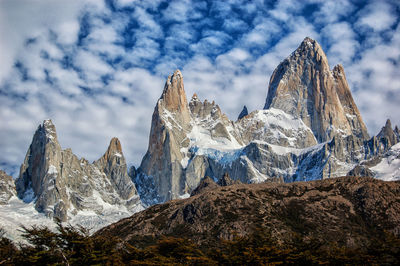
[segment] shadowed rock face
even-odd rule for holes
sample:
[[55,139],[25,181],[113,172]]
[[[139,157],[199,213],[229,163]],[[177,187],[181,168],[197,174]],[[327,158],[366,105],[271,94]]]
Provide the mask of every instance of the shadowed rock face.
[[366,127],[363,121],[356,105],[353,100],[342,66],[338,64],[331,72],[326,56],[321,47],[316,41],[306,37],[296,51],[295,51],[276,68],[271,77],[266,101],[264,109],[274,108],[280,109],[293,116],[301,118],[306,125],[311,128],[315,136],[319,142],[330,140],[335,134],[346,135],[353,135],[363,139],[369,139]]
[[248,115],[248,110],[246,106],[245,105],[239,115],[237,120],[239,120]]
[[134,185],[127,173],[127,168],[119,140],[113,137],[107,151],[100,159],[93,164],[84,159],[80,159],[72,153],[71,149],[62,150],[57,138],[56,130],[51,120],[46,120],[38,128],[34,135],[33,139],[21,168],[19,177],[16,181],[16,189],[20,198],[27,202],[35,201],[35,208],[48,216],[66,221],[81,210],[89,210],[101,214],[104,207],[99,201],[112,205],[121,205],[130,210],[141,204]]
[[170,235],[180,237],[187,237],[199,243],[213,243],[217,238],[232,239],[234,235],[247,235],[261,228],[271,232],[273,238],[282,243],[291,239],[294,233],[300,234],[304,237],[309,238],[314,237],[343,244],[352,247],[361,247],[369,243],[385,230],[400,236],[400,182],[385,182],[370,178],[358,178],[344,177],[308,182],[302,182],[287,184],[268,183],[247,185],[243,184],[204,190],[192,197],[184,200],[175,200],[159,205],[153,206],[144,211],[122,220],[99,231],[98,235],[106,232],[121,237],[124,241],[135,243],[141,239],[151,238],[156,239],[163,235]]

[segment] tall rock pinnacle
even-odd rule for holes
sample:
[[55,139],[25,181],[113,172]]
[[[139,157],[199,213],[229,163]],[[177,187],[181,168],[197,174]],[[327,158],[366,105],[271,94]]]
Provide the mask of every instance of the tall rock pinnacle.
[[114,186],[116,191],[121,197],[121,198],[126,200],[131,198],[137,194],[136,189],[129,176],[128,175],[126,162],[122,152],[121,144],[117,137],[112,139],[106,152],[95,164],[99,169],[103,170],[105,174],[109,177],[111,182]]
[[20,174],[16,182],[16,189],[19,197],[28,202],[34,201],[36,209],[50,217],[58,218],[65,221],[82,210],[89,210],[99,215],[105,211],[103,202],[108,204],[108,208],[123,205],[129,211],[134,211],[139,208],[141,203],[136,191],[134,184],[127,173],[127,165],[123,156],[120,141],[116,138],[112,139],[106,152],[99,160],[92,164],[83,158],[79,159],[70,149],[62,150],[57,138],[56,130],[51,120],[45,120],[37,129],[20,170]]
[[62,158],[62,151],[57,139],[56,129],[51,120],[45,120],[38,128],[35,133],[31,144],[27,152],[24,162],[21,166],[19,178],[16,181],[16,188],[19,197],[27,201],[31,201],[36,196],[36,201],[35,206],[37,210],[47,213],[52,216],[54,211],[54,216],[60,218],[65,217],[69,203],[64,180],[60,176],[61,169],[60,165]]
[[[179,195],[185,185],[183,179],[182,173],[183,168],[181,162],[185,155],[181,153],[181,149],[187,147],[189,143],[187,136],[191,129],[191,119],[189,107],[184,89],[183,78],[180,71],[176,70],[173,75],[168,76],[162,95],[158,101],[153,113],[149,142],[148,151],[143,159],[135,182],[141,195],[145,194],[159,201],[163,201],[175,198]],[[151,181],[145,177],[152,177]],[[153,186],[154,190],[148,191]],[[152,182],[150,185],[146,182]]]
[[331,72],[326,56],[321,47],[316,41],[307,37],[294,52],[279,65],[272,74],[269,86],[268,93],[264,109],[274,108],[282,110],[289,114],[302,119],[304,123],[312,129],[317,140],[321,142],[329,140],[336,134],[345,135],[353,135],[362,139],[369,139],[366,127],[350,92],[342,66],[338,65]]
[[237,119],[238,120],[239,120],[244,117],[248,115],[248,110],[246,106],[244,104],[244,106]]
[[180,122],[186,123],[190,121],[190,116],[188,108],[188,104],[184,88],[183,77],[180,70],[176,70],[172,75],[168,76],[167,80],[165,84],[163,92],[158,103],[166,110],[170,112],[174,113],[181,117],[182,121]]

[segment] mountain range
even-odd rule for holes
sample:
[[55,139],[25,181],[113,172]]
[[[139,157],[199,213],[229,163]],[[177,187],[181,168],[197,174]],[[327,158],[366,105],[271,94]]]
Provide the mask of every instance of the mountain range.
[[91,163],[83,158],[79,159],[70,149],[62,150],[57,138],[56,129],[51,120],[46,120],[37,128],[20,169],[19,177],[15,180],[0,170],[0,219],[6,230],[10,228],[10,235],[15,234],[16,221],[30,220],[34,222],[45,221],[47,217],[80,224],[97,229],[153,205],[194,195],[204,183],[205,176],[215,182],[227,182],[227,175],[237,183],[290,183],[298,181],[309,181],[344,176],[367,176],[387,181],[400,180],[400,131],[396,125],[394,130],[389,119],[377,136],[370,137],[350,90],[343,67],[338,65],[331,69],[326,56],[320,45],[314,40],[306,37],[298,48],[277,66],[271,77],[264,108],[250,112],[245,105],[235,121],[230,120],[214,101],[200,100],[195,93],[189,102],[185,92],[182,72],[178,70],[168,77],[161,95],[155,106],[152,118],[148,149],[139,167],[128,169],[120,141],[113,137],[108,148],[102,157]]

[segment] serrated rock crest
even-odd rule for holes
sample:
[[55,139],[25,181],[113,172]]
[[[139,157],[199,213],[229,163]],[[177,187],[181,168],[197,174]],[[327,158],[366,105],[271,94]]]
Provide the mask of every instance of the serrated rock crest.
[[321,47],[316,41],[306,37],[299,47],[275,69],[271,78],[264,110],[272,108],[280,109],[293,116],[301,118],[306,125],[312,129],[317,140],[320,142],[328,141],[335,135],[339,134],[344,136],[353,135],[365,140],[369,138],[368,132],[350,92],[342,66],[338,65],[331,72],[326,56]]

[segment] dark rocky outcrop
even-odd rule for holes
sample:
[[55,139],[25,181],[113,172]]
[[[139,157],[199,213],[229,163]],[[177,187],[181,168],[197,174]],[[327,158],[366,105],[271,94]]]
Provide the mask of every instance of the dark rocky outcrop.
[[214,180],[207,176],[206,177],[202,179],[197,188],[195,188],[192,192],[190,196],[194,196],[198,194],[202,193],[206,191],[210,191],[215,189],[219,187],[220,185],[217,184]]
[[248,115],[248,110],[246,106],[243,106],[243,108],[238,117],[237,120],[239,120]]

